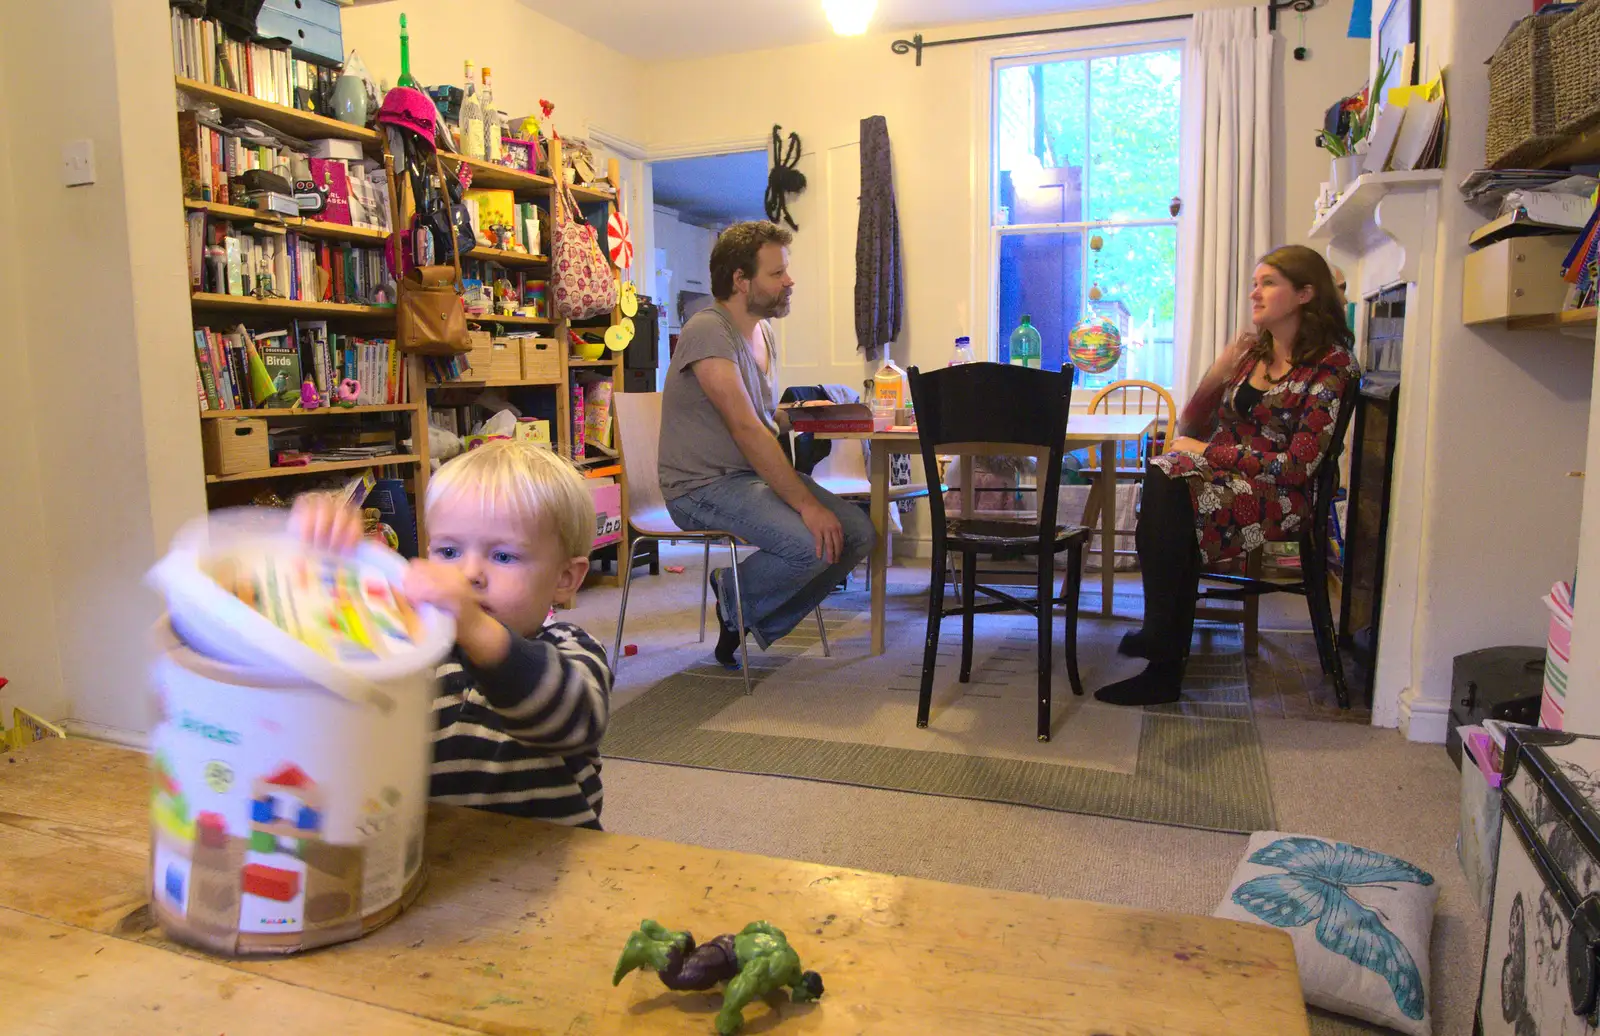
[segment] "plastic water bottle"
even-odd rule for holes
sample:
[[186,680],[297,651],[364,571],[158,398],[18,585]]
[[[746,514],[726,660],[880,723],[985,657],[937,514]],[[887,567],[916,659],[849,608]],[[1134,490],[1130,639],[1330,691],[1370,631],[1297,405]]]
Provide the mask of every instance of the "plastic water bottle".
[[1031,324],[1030,315],[1023,315],[1019,326],[1012,332],[1009,342],[1009,362],[1014,365],[1041,369],[1042,341],[1038,332]]
[[972,351],[969,336],[962,335],[956,338],[952,357],[947,366],[966,364],[977,362]]

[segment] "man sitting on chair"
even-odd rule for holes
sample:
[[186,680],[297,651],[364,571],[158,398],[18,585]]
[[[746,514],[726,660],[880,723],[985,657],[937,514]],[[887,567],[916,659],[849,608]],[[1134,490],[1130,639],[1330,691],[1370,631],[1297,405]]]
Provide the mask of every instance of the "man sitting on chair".
[[[875,534],[870,521],[858,507],[844,502],[792,468],[778,442],[774,392],[776,365],[770,319],[787,316],[794,282],[787,273],[790,232],[770,222],[756,221],[734,224],[719,237],[710,257],[710,275],[715,303],[685,322],[665,380],[658,465],[662,492],[673,518],[686,530],[724,530],[759,548],[737,565],[744,624],[762,649],[791,632],[868,553]],[[715,653],[720,664],[736,669],[740,640],[729,569],[716,569],[710,574],[721,630]]]

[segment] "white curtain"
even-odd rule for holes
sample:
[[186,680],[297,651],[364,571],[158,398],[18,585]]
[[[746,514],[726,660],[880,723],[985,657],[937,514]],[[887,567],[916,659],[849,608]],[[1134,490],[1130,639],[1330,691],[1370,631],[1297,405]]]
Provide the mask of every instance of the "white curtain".
[[1186,53],[1185,90],[1192,98],[1190,130],[1198,135],[1199,149],[1183,196],[1198,203],[1190,213],[1189,245],[1182,282],[1188,334],[1175,371],[1178,388],[1186,397],[1215,359],[1220,349],[1238,332],[1249,328],[1248,294],[1255,261],[1270,248],[1270,99],[1274,38],[1267,28],[1265,8],[1246,7],[1196,12]]

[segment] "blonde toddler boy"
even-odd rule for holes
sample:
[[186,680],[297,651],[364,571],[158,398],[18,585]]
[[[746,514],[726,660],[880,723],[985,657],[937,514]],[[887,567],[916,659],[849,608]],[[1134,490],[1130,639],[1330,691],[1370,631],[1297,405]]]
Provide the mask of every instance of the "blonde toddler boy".
[[[438,801],[597,829],[603,800],[598,746],[607,724],[612,674],[601,646],[575,624],[547,621],[553,603],[573,595],[585,577],[594,524],[592,499],[579,474],[549,451],[521,442],[493,441],[449,461],[430,479],[425,502],[429,557],[411,562],[404,588],[413,599],[451,612],[457,623],[456,649],[438,670],[441,685],[433,706],[436,722],[430,796]],[[308,543],[327,549],[353,548],[362,533],[359,513],[322,495],[309,494],[297,500],[291,524]]]

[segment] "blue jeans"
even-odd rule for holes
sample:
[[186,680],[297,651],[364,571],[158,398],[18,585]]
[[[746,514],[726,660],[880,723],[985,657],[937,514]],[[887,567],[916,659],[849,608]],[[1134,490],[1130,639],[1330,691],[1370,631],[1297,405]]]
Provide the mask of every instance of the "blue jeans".
[[[817,555],[814,537],[797,514],[762,478],[752,472],[724,477],[668,502],[668,510],[684,530],[725,530],[760,549],[738,563],[744,623],[763,650],[793,630],[870,551],[876,532],[864,511],[821,488],[807,475],[796,473],[816,499],[838,517],[843,530],[843,548],[839,560],[831,564]],[[712,581],[724,616],[735,619],[731,581],[724,575]]]

